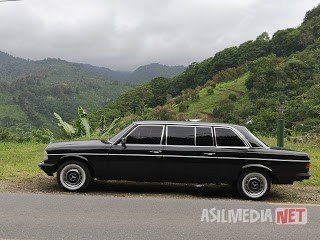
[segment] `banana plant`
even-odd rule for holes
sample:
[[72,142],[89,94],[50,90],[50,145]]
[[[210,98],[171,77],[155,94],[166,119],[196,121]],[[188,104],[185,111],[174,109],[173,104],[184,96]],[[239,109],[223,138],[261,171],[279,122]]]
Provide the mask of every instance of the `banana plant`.
[[60,126],[66,136],[70,138],[74,137],[76,133],[76,129],[71,125],[63,120],[59,114],[55,113],[54,114],[55,117],[58,121],[58,126]]
[[112,131],[115,127],[120,118],[115,118],[112,123],[108,126],[104,126],[106,121],[104,117],[103,125],[100,130],[98,128],[94,131],[91,129],[87,115],[87,114],[82,107],[79,107],[77,113],[78,113],[78,117],[76,121],[75,122],[75,126],[72,125],[64,121],[59,114],[55,113],[54,114],[55,117],[58,121],[58,126],[60,126],[64,134],[69,138],[80,137],[85,135],[87,138],[91,138],[91,133],[96,134],[101,136],[101,138],[105,139],[110,136],[110,135]]
[[109,137],[112,130],[113,130],[120,119],[121,118],[115,118],[112,123],[111,123],[107,129],[101,136],[101,138],[105,139]]
[[81,133],[84,128],[85,136],[89,138],[91,135],[91,129],[87,115],[87,114],[82,107],[78,107],[78,118],[77,123],[78,131],[80,131],[80,135],[84,135]]

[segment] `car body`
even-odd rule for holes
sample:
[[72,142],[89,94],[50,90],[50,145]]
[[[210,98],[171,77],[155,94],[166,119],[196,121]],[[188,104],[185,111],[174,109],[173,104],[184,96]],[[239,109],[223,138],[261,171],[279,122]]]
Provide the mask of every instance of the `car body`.
[[[143,182],[157,182],[196,183],[200,184],[209,183],[227,183],[235,186],[243,197],[251,199],[262,199],[269,190],[271,183],[278,184],[291,184],[295,181],[301,181],[310,177],[309,169],[310,161],[308,154],[295,151],[269,147],[253,135],[247,128],[238,125],[197,122],[165,121],[142,121],[133,123],[107,141],[94,140],[90,141],[64,142],[50,144],[46,149],[47,158],[38,166],[51,177],[56,171],[59,184],[64,188],[71,191],[83,190],[92,179],[107,180],[125,180]],[[91,178],[79,181],[80,177]],[[256,189],[261,189],[259,193]]]

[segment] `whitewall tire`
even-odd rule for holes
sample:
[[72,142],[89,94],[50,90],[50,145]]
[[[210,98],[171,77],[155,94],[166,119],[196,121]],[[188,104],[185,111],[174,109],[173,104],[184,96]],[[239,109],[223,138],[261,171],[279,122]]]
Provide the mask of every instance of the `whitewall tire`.
[[87,165],[79,161],[67,161],[60,166],[57,172],[57,179],[59,186],[68,191],[80,191],[84,190],[88,186],[91,181],[91,175],[90,171],[87,166]]
[[268,193],[270,189],[271,185],[271,182],[269,177],[268,174],[263,171],[254,169],[252,170],[247,170],[242,173],[239,178],[237,184],[237,188],[239,193],[243,198],[247,199],[256,200],[260,200],[264,198]]

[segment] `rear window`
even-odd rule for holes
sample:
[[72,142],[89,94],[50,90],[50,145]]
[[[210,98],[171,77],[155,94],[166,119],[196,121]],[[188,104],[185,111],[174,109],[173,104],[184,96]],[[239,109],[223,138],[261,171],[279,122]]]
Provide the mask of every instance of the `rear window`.
[[244,137],[248,140],[252,147],[266,147],[268,146],[259,139],[252,134],[247,128],[240,126],[238,126],[237,129]]
[[247,146],[245,144],[237,134],[232,130],[228,128],[224,128],[218,127],[219,128],[215,128],[215,132],[216,136],[217,146],[236,147],[243,147]]

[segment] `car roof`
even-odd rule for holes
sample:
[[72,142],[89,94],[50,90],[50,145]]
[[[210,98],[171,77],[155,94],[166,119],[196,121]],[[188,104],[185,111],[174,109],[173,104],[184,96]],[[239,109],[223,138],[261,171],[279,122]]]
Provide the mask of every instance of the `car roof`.
[[158,124],[175,125],[180,125],[201,126],[205,125],[212,126],[229,126],[237,128],[242,127],[244,126],[242,126],[234,124],[216,123],[205,122],[195,121],[137,121],[133,123],[139,125],[149,125]]

